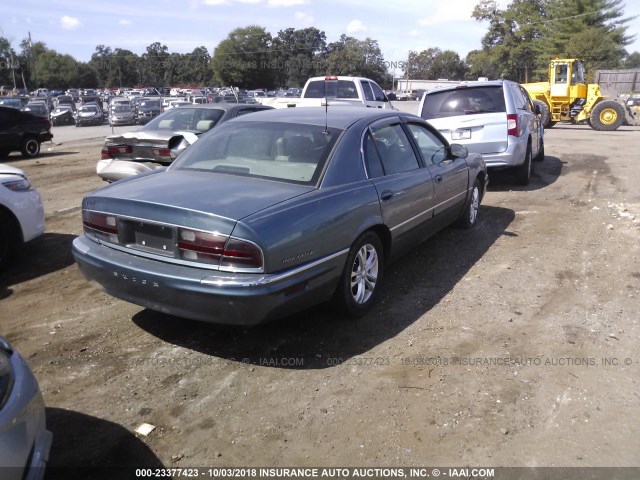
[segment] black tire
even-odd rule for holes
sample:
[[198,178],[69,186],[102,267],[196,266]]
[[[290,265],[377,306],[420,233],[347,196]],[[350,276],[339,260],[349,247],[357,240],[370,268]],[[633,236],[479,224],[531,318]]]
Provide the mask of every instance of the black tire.
[[598,103],[593,109],[590,116],[591,127],[599,131],[612,131],[618,129],[622,124],[625,118],[625,114],[623,106],[616,102],[610,100],[606,100]]
[[535,156],[533,160],[537,162],[541,162],[543,161],[545,156],[544,145],[544,140],[542,140],[540,144],[540,145],[537,156],[536,157]]
[[22,156],[26,158],[32,158],[37,156],[40,152],[40,144],[39,140],[35,137],[31,136],[27,136],[22,139],[21,150]]
[[480,181],[476,179],[473,185],[470,196],[465,205],[465,207],[461,215],[458,219],[455,224],[456,227],[466,229],[471,229],[477,224],[479,207],[482,196],[482,187]]
[[356,318],[363,316],[371,309],[379,296],[384,275],[384,252],[381,240],[375,233],[369,231],[361,235],[354,243],[350,251],[337,289],[334,296],[337,305],[341,312],[349,317]]
[[547,128],[547,126],[550,122],[551,118],[551,115],[549,107],[544,101],[535,99],[537,100],[533,100],[534,105],[538,105],[540,107],[541,115],[541,121],[543,125],[543,128]]
[[517,184],[525,186],[529,184],[532,171],[531,146],[528,144],[523,164],[516,169],[515,178]]
[[1,270],[11,263],[20,245],[17,235],[17,228],[15,220],[5,212],[0,211],[0,270]]

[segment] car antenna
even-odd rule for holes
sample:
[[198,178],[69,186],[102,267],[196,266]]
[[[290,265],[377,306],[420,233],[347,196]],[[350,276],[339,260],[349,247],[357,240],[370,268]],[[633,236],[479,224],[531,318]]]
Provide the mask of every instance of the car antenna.
[[[325,96],[323,100],[324,100],[325,110],[325,129],[323,132],[324,134],[328,134],[328,110],[329,98],[336,98],[337,96],[338,76],[326,76],[324,79],[324,92]],[[326,94],[329,90],[330,95]]]
[[326,97],[324,98],[325,110],[325,128],[323,132],[321,133],[325,134],[328,134],[328,101]]

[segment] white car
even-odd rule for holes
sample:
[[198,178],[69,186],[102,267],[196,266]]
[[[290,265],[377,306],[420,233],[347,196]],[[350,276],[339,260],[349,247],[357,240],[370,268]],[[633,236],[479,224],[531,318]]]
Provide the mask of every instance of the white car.
[[12,259],[16,250],[25,242],[29,241],[43,234],[45,227],[44,209],[40,195],[34,188],[22,170],[11,166],[0,164],[0,268],[6,266]]

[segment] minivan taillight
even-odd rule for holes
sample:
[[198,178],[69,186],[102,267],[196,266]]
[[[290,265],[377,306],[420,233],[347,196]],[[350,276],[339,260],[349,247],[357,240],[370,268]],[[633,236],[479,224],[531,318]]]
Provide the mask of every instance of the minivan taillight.
[[507,114],[507,121],[508,135],[519,137],[520,135],[519,127],[518,122],[518,115],[516,114]]

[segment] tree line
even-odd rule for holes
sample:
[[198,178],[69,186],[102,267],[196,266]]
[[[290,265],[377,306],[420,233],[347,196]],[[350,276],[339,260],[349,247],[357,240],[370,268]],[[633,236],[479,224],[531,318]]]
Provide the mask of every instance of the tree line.
[[166,45],[154,41],[141,55],[128,50],[98,44],[89,62],[79,62],[69,55],[59,53],[42,43],[23,40],[16,52],[7,39],[0,37],[0,84],[22,86],[22,82],[33,88],[44,86],[55,89],[95,87],[201,85],[232,85],[245,88],[301,87],[309,77],[328,74],[365,76],[376,81],[384,88],[393,88],[393,75],[416,79],[447,79],[507,78],[521,82],[546,81],[548,61],[554,57],[583,59],[591,79],[597,69],[640,68],[640,52],[627,53],[625,47],[633,41],[627,25],[633,18],[625,17],[622,0],[515,0],[501,9],[496,0],[480,0],[472,12],[473,19],[489,23],[480,47],[462,58],[454,51],[433,47],[419,52],[410,50],[405,60],[393,62],[385,61],[376,39],[360,40],[343,34],[337,41],[328,43],[324,32],[314,27],[301,29],[287,28],[273,36],[262,27],[253,25],[235,29],[209,53],[205,46],[198,46],[190,54],[170,53]]

